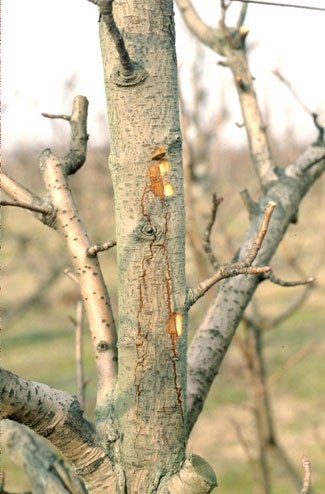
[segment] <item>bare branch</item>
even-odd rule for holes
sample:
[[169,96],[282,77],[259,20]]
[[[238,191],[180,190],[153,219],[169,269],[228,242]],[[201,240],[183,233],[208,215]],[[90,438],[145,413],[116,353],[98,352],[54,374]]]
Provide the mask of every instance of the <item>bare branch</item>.
[[273,70],[273,74],[286,86],[297,101],[302,108],[306,111],[306,113],[310,114],[312,113],[302,100],[298,94],[293,87],[289,80],[286,79],[281,72],[279,68],[277,68]]
[[79,279],[75,274],[71,272],[69,268],[67,268],[64,270],[64,274],[69,278],[77,285],[79,286]]
[[309,277],[304,280],[290,281],[286,281],[279,278],[274,275],[272,271],[263,275],[263,278],[268,280],[275,284],[276,284],[283,287],[292,287],[306,285],[311,284],[315,282],[315,278],[313,277]]
[[325,145],[325,128],[319,122],[319,116],[317,113],[313,112],[312,111],[312,116],[314,123],[316,127],[319,132],[319,135],[316,145]]
[[237,23],[237,30],[243,29],[243,25],[245,21],[248,9],[248,5],[247,4],[243,4],[241,8],[241,9]]
[[1,176],[1,188],[9,197],[15,201],[12,205],[9,201],[2,200],[2,205],[6,205],[4,202],[12,206],[22,207],[31,211],[39,213],[36,216],[40,221],[50,226],[53,219],[54,209],[51,204],[41,198],[13,179],[6,173],[2,171]]
[[276,315],[270,317],[262,314],[259,310],[255,300],[254,301],[254,306],[253,315],[245,316],[248,322],[258,326],[265,330],[268,329],[272,329],[282,322],[295,312],[305,301],[309,296],[314,285],[313,283],[308,283],[310,284],[305,285],[303,290],[295,297]]
[[2,417],[12,419],[27,426],[42,437],[46,437],[73,465],[77,473],[86,483],[88,490],[96,484],[101,475],[107,479],[108,485],[112,485],[113,479],[112,467],[105,452],[101,447],[98,442],[94,426],[84,418],[78,402],[72,395],[45,385],[26,380],[6,370],[1,370],[2,387],[1,391]]
[[276,202],[270,201],[267,205],[264,210],[263,218],[256,236],[252,246],[249,250],[248,254],[243,262],[244,262],[246,266],[250,265],[256,258],[257,254],[261,247],[266,234],[268,229],[269,224],[273,211],[276,206]]
[[304,472],[303,489],[302,487],[301,494],[311,494],[311,486],[312,470],[310,461],[307,456],[304,455],[302,459],[302,464]]
[[274,202],[270,201],[264,211],[263,218],[253,244],[243,260],[235,263],[227,264],[218,269],[216,273],[206,280],[200,283],[193,289],[188,289],[187,302],[188,308],[192,305],[210,289],[215,284],[221,280],[239,275],[239,274],[250,275],[254,275],[269,272],[271,268],[267,266],[261,267],[253,267],[252,264],[256,257],[261,247],[268,228],[272,213],[276,205]]
[[97,257],[91,259],[87,255],[87,250],[91,245],[81,221],[70,190],[64,161],[60,160],[46,149],[40,156],[40,165],[45,185],[57,212],[56,217],[57,230],[65,242],[76,274],[79,279],[79,285],[90,328],[96,358],[98,385],[97,402],[98,406],[105,404],[114,387],[117,373],[117,338],[115,324],[109,297]]
[[[255,461],[253,456],[250,450],[249,444],[248,443],[242,432],[241,426],[240,425],[234,418],[230,418],[230,421],[235,431],[238,441],[239,444],[241,445],[244,452],[246,454],[247,460],[253,472],[255,473],[256,466],[255,465]],[[258,479],[255,478],[255,480],[258,484]],[[256,477],[256,475],[253,476]]]
[[285,174],[289,177],[300,178],[304,178],[307,172],[310,171],[318,175],[325,170],[325,150],[323,146],[311,146],[304,152],[291,164],[285,169]]
[[76,367],[76,371],[77,391],[78,400],[80,404],[82,409],[84,409],[85,403],[85,382],[84,373],[83,350],[83,306],[81,301],[78,300],[76,310],[75,333],[75,345]]
[[241,338],[237,333],[236,340],[240,345],[246,363],[246,367],[249,374],[253,401],[253,405],[259,449],[259,460],[265,494],[271,494],[271,471],[268,458],[272,458],[285,469],[288,477],[292,482],[294,486],[300,489],[301,483],[300,477],[289,459],[279,443],[277,436],[271,404],[271,399],[269,390],[267,384],[267,374],[264,354],[263,349],[263,332],[262,328],[250,321],[244,318],[245,326],[245,337]]
[[64,162],[65,174],[70,175],[76,173],[84,163],[86,159],[87,145],[88,139],[87,126],[88,104],[87,98],[83,96],[76,96],[73,101],[73,106],[71,116],[69,120],[71,130],[70,145],[69,153],[63,158]]
[[84,227],[81,222],[68,182],[68,175],[76,172],[85,161],[88,137],[87,132],[87,120],[88,100],[82,96],[75,96],[73,103],[72,115],[70,119],[71,131],[70,150],[64,158],[60,159],[53,155],[49,149],[44,150],[40,157],[40,168],[47,191],[56,211],[55,226],[58,232],[65,241],[73,266],[78,278],[81,293],[90,328],[96,359],[98,384],[97,389],[97,406],[104,406],[111,395],[114,387],[117,373],[117,335],[109,296],[97,258],[91,258],[87,256],[87,251],[91,246]]
[[63,114],[54,114],[42,112],[41,115],[47,118],[52,119],[62,119],[70,122],[71,118],[71,116]]
[[272,269],[268,266],[258,267],[246,267],[238,263],[234,263],[229,265],[224,265],[223,267],[219,268],[217,272],[208,279],[203,282],[199,283],[194,289],[189,289],[188,292],[186,303],[189,308],[191,306],[200,298],[213,286],[218,282],[224,279],[240,275],[257,275],[268,272]]
[[11,206],[18,207],[46,215],[51,213],[52,209],[50,205],[46,207],[39,206],[27,203],[5,200],[1,200],[0,202],[0,206]]
[[114,240],[110,240],[112,241],[108,241],[102,244],[96,244],[92,246],[87,249],[87,256],[90,257],[96,257],[97,253],[106,251],[115,246],[116,246],[116,241]]
[[231,4],[230,2],[226,3],[226,0],[220,0],[221,12],[221,22],[224,26],[225,23],[226,13],[228,9]]
[[[253,160],[258,177],[263,188],[270,182],[278,179],[275,172],[276,166],[274,162],[269,143],[266,130],[259,107],[252,77],[248,65],[244,43],[240,43],[241,47],[233,46],[230,42],[225,46],[226,59],[227,65],[232,71],[241,106],[245,126],[249,143],[251,155]],[[247,30],[244,34],[239,32],[239,39],[243,39],[247,34]],[[227,34],[231,41],[230,34]]]
[[239,97],[251,153],[257,173],[261,183],[262,187],[266,187],[267,183],[278,179],[276,172],[276,166],[271,151],[266,132],[266,128],[258,105],[257,98],[254,87],[253,78],[250,73],[247,60],[245,46],[245,41],[248,31],[241,23],[242,19],[240,18],[236,29],[230,29],[225,26],[224,19],[221,20],[221,29],[213,29],[207,26],[200,18],[189,0],[177,0],[177,4],[180,10],[186,24],[189,28],[202,42],[221,55],[227,57],[223,64],[230,68],[233,74],[234,79]]
[[[183,142],[183,157],[184,179],[184,185],[185,205],[187,213],[186,230],[186,235],[189,240],[192,247],[196,265],[203,279],[208,275],[206,259],[202,250],[202,243],[199,232],[199,227],[195,213],[195,198],[193,193],[194,159],[192,146],[188,136],[188,131],[190,123],[190,118],[195,121],[197,115],[191,115],[186,111],[182,93],[180,88],[179,91],[179,96],[181,112],[181,118]],[[198,96],[195,85],[194,90],[195,94],[194,97],[197,101]],[[196,77],[193,78],[195,81]]]
[[117,85],[122,86],[136,85],[144,81],[149,75],[138,63],[132,61],[126,48],[123,37],[115,22],[113,12],[113,4],[114,0],[99,0],[98,4],[99,6],[101,16],[115,45],[119,58],[120,66],[116,67],[111,77]]
[[318,145],[320,146],[325,144],[324,137],[325,128],[319,123],[318,119],[319,115],[317,113],[313,112],[307,107],[298,94],[292,85],[282,74],[278,68],[273,70],[273,74],[287,87],[299,104],[304,110],[307,113],[312,117],[314,124],[319,134],[318,138],[314,145]]
[[223,200],[223,198],[218,198],[214,192],[212,198],[212,205],[210,217],[205,230],[203,233],[203,248],[207,255],[212,266],[214,270],[218,270],[219,264],[211,246],[211,236],[212,228],[215,222],[217,210],[219,206]]
[[252,198],[247,189],[244,189],[240,191],[241,198],[249,214],[250,218],[256,214],[258,213],[259,206],[258,205]]
[[99,5],[100,0],[87,0],[90,2],[96,5]]
[[46,494],[49,492],[54,492],[58,494],[65,494],[68,492],[72,494],[84,494],[87,492],[84,485],[74,472],[63,463],[46,444],[43,440],[26,427],[10,420],[3,420],[1,424],[1,439],[3,445],[14,462],[17,465],[24,471],[31,482],[33,488],[33,492],[37,492],[41,494]]

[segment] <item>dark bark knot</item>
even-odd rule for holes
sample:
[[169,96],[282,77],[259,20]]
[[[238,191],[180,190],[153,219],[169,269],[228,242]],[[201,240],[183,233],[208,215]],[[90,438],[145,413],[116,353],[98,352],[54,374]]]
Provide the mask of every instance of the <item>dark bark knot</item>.
[[110,347],[109,343],[102,340],[97,344],[97,348],[98,352],[102,352],[106,351],[110,349]]
[[138,235],[137,235],[139,239],[147,241],[152,241],[156,240],[160,238],[162,234],[162,229],[156,224],[154,224],[148,221],[139,225],[138,231]]

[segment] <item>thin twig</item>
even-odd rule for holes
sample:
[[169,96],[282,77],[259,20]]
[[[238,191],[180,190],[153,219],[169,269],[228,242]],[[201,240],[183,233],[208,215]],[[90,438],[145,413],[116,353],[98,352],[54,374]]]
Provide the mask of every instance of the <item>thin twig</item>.
[[324,143],[324,139],[325,131],[324,127],[320,124],[318,120],[319,116],[316,112],[312,112],[305,104],[296,91],[290,82],[290,81],[285,78],[278,68],[272,71],[274,75],[278,77],[278,78],[289,90],[299,104],[304,110],[307,113],[312,117],[314,125],[318,131],[319,136],[315,144],[320,145]]
[[238,441],[241,445],[247,457],[247,460],[252,470],[254,478],[254,480],[258,485],[259,483],[259,479],[257,478],[256,471],[256,467],[254,459],[249,447],[248,443],[244,436],[242,432],[242,429],[240,425],[235,419],[231,418],[230,417],[230,421],[233,426],[234,429],[237,436]]
[[83,347],[83,303],[79,300],[76,307],[75,333],[75,346],[76,368],[77,394],[80,405],[82,409],[84,409],[85,403],[85,387],[86,387],[84,375],[84,370]]
[[115,22],[113,11],[113,0],[100,0],[99,2],[100,12],[106,25],[109,32],[114,42],[119,58],[122,67],[122,71],[123,75],[127,78],[131,76],[134,72],[134,68],[130,57],[125,45],[123,37],[120,32]]
[[115,246],[116,246],[116,241],[114,240],[110,240],[112,241],[108,241],[102,244],[96,244],[88,248],[86,252],[88,257],[94,257],[100,252],[106,251]]
[[221,11],[221,15],[222,23],[225,24],[225,19],[227,10],[231,4],[230,2],[226,3],[226,0],[220,0]]
[[15,202],[9,205],[15,206],[18,204],[28,205],[25,209],[36,212],[34,208],[41,208],[35,216],[43,223],[51,227],[55,218],[55,210],[51,204],[44,200],[10,177],[6,172],[2,171],[1,176],[1,181],[0,185],[2,190]]
[[318,113],[312,112],[312,116],[314,124],[316,127],[319,133],[319,135],[317,141],[313,144],[316,145],[324,145],[325,141],[325,127],[320,124],[318,119],[319,117]]
[[243,25],[245,21],[246,16],[247,14],[248,6],[247,4],[243,4],[238,18],[237,25],[237,30],[239,30],[243,29]]
[[301,494],[311,494],[311,478],[312,470],[310,461],[307,456],[304,455],[302,458],[302,464],[304,472],[303,489],[302,487]]
[[14,201],[6,200],[1,200],[0,202],[0,206],[12,206],[21,208],[46,215],[50,214],[52,211],[52,209],[50,205],[47,207],[38,206],[33,204],[26,203]]
[[240,274],[249,275],[261,274],[269,272],[271,268],[269,266],[255,267],[252,264],[256,257],[262,245],[271,217],[273,211],[276,205],[273,201],[270,201],[265,208],[263,217],[258,231],[256,235],[252,246],[249,250],[245,258],[241,261],[224,265],[219,268],[214,275],[199,284],[193,289],[189,288],[187,294],[186,302],[188,307],[192,305],[210,289],[214,285],[221,280],[227,278],[236,276]]
[[64,274],[69,278],[77,285],[79,285],[79,280],[77,276],[73,273],[71,272],[69,268],[67,268],[64,270]]
[[[190,120],[195,121],[198,117],[198,106],[196,106],[196,112],[191,116],[185,107],[183,95],[181,90],[179,90],[179,96],[181,112],[181,120],[183,140],[183,154],[184,176],[184,188],[186,209],[187,213],[186,230],[186,235],[192,247],[196,265],[202,278],[208,277],[209,272],[207,269],[206,257],[202,251],[202,243],[199,231],[200,230],[195,212],[196,208],[195,198],[193,193],[194,161],[194,151],[188,136],[189,132]],[[195,96],[197,96],[197,92],[195,90]]]
[[273,70],[273,74],[286,86],[297,101],[302,108],[303,108],[306,113],[310,114],[312,113],[308,107],[305,104],[296,91],[292,85],[289,80],[284,77],[279,68],[277,68]]
[[250,265],[256,258],[257,254],[260,249],[268,228],[269,223],[274,209],[276,206],[276,202],[270,201],[265,208],[263,217],[259,229],[252,246],[247,255],[244,261],[245,265]]
[[246,316],[249,323],[256,325],[260,327],[265,330],[269,330],[273,329],[282,322],[295,312],[305,301],[311,292],[314,285],[312,283],[304,286],[304,288],[297,296],[292,299],[284,309],[274,316],[269,317],[261,313],[258,307],[257,302],[254,298],[251,305],[254,305],[253,315]]
[[42,111],[41,115],[47,118],[52,119],[62,119],[64,120],[69,121],[71,120],[71,116],[63,114],[54,114],[43,112]]
[[211,246],[211,234],[213,226],[215,222],[217,211],[219,206],[223,200],[223,198],[218,198],[215,192],[212,195],[212,206],[211,210],[210,217],[205,230],[203,233],[203,248],[207,255],[212,266],[214,270],[218,269],[219,265],[218,261],[215,255]]
[[288,281],[283,280],[277,277],[272,273],[274,272],[270,272],[263,275],[263,278],[268,280],[275,284],[276,284],[283,287],[290,287],[301,286],[310,284],[314,283],[316,279],[313,277],[309,277],[304,280]]

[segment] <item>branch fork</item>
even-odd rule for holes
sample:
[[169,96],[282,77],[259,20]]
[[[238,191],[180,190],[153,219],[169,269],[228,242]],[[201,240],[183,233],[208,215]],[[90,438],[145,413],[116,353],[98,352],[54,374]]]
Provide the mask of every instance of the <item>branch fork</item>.
[[240,274],[249,275],[257,275],[269,273],[272,269],[268,266],[256,267],[252,265],[261,247],[266,234],[272,213],[276,205],[274,202],[270,201],[265,208],[263,217],[260,226],[253,243],[246,256],[242,261],[223,265],[211,277],[200,283],[194,288],[188,288],[187,295],[186,304],[189,308],[213,286],[218,282],[224,279],[236,276]]
[[[65,242],[76,274],[73,278],[78,282],[88,319],[89,327],[92,335],[94,350],[96,358],[98,381],[97,406],[104,406],[109,396],[113,393],[117,372],[117,335],[110,300],[97,257],[88,255],[88,249],[93,252],[109,249],[108,242],[102,246],[91,246],[85,229],[81,222],[70,188],[68,179],[69,175],[76,173],[85,162],[86,156],[88,136],[87,131],[87,122],[88,100],[83,96],[75,96],[71,116],[43,113],[46,118],[59,118],[69,121],[71,130],[70,147],[68,152],[63,158],[59,158],[53,154],[50,149],[45,149],[40,155],[40,167],[47,193],[47,198],[43,200],[3,173],[1,187],[13,200],[4,203],[25,208],[37,213],[38,219],[57,230]],[[98,340],[107,343],[105,351],[99,351],[97,347]]]

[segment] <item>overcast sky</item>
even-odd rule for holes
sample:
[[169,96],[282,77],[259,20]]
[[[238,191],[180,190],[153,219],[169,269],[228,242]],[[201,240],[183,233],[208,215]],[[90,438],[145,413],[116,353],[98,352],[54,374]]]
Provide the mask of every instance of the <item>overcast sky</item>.
[[[6,150],[13,146],[30,146],[39,145],[40,149],[51,146],[54,130],[61,134],[59,130],[65,123],[61,121],[53,123],[40,116],[41,111],[56,113],[70,113],[71,99],[74,94],[82,94],[88,97],[90,104],[89,122],[90,146],[103,142],[105,122],[102,117],[105,107],[104,92],[98,35],[98,16],[97,7],[85,0],[2,0],[2,94],[3,116],[2,147]],[[318,112],[325,124],[325,12],[261,5],[249,5],[246,24],[251,29],[247,40],[250,51],[250,63],[263,109],[267,108],[268,123],[273,132],[278,136],[288,127],[304,144],[316,137],[312,122],[287,89],[272,74],[272,69],[279,68],[284,76],[290,80],[300,97],[311,111]],[[237,100],[230,83],[231,79],[229,71],[217,65],[220,57],[206,49],[205,61],[202,70],[203,78],[209,94],[207,118],[220,108],[220,98],[225,98],[231,110],[231,118],[224,130],[224,138],[240,145],[244,140],[243,130],[236,127],[235,122],[241,122]],[[197,51],[191,37],[176,14],[178,59],[180,66],[180,79],[188,105],[191,105],[189,83],[190,68],[196,61]],[[212,25],[216,25],[219,17],[219,0],[203,0],[194,2],[203,18]],[[286,0],[286,3],[325,7],[325,0]],[[240,5],[234,1],[233,16],[237,14]]]

